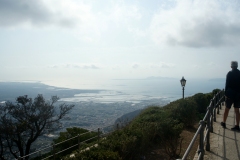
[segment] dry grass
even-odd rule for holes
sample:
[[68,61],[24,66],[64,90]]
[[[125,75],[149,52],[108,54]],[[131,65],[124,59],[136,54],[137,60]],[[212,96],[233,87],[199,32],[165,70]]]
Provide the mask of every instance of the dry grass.
[[[182,149],[181,156],[183,156],[183,155],[187,149],[187,148],[189,145],[191,141],[197,130],[198,126],[198,124],[196,124],[193,128],[189,128],[185,130],[183,130],[182,134],[181,132],[181,137],[185,138],[184,139],[182,145]],[[198,136],[196,141],[195,142],[191,151],[189,155],[188,154],[188,159],[191,160],[193,159],[197,151],[199,143],[199,136]]]

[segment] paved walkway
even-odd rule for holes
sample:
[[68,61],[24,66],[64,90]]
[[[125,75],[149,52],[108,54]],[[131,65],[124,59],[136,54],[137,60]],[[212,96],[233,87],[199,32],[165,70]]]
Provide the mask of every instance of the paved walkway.
[[205,153],[204,160],[240,160],[240,132],[236,131],[231,131],[231,129],[235,124],[235,117],[234,110],[233,106],[230,110],[226,125],[227,128],[225,129],[221,127],[220,122],[222,121],[222,117],[224,112],[225,107],[224,105],[217,116],[216,122],[214,122],[213,128],[213,132],[210,137],[211,138],[210,143],[210,151],[206,151]]

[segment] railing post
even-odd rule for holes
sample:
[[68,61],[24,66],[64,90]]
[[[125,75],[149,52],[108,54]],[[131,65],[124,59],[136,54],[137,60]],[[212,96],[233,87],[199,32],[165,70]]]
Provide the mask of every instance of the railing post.
[[210,131],[213,132],[213,116],[214,118],[213,111],[214,107],[213,100],[212,98],[211,100],[210,113]]
[[40,149],[39,154],[39,159],[41,160],[42,158],[42,154]]
[[220,106],[219,108],[220,104],[218,104],[217,107],[217,114],[221,113],[219,111]]
[[208,114],[209,118],[208,116],[209,120],[208,119],[209,123],[208,121],[209,124],[209,131],[212,132],[213,132],[213,104],[212,99],[210,103],[211,103],[209,110],[209,116]]
[[98,128],[98,142],[99,144],[100,136],[100,128]]
[[78,145],[80,151],[81,144],[80,139],[80,135],[78,133]]
[[[207,140],[206,145],[206,150],[209,151],[210,151],[210,132],[212,132],[212,129],[210,121],[210,111],[208,111],[207,120],[207,137],[206,142]],[[212,107],[208,108],[211,109],[211,108]]]
[[53,142],[52,146],[52,150],[53,158],[55,160],[55,144]]
[[219,114],[219,110],[220,106],[219,108],[220,103],[218,102],[220,102],[220,98],[221,94],[219,92],[217,95],[217,102],[215,103],[219,104],[217,106],[217,114]]
[[215,94],[213,101],[213,111],[214,117],[213,118],[215,123],[216,121],[216,96]]
[[201,127],[200,132],[199,147],[198,151],[198,155],[200,155],[199,159],[202,160],[203,160],[204,152],[205,152],[204,149],[204,134],[205,122],[201,120],[200,123]]
[[224,88],[221,93],[221,99],[222,97],[220,109],[222,109],[222,104],[223,106],[222,102],[223,104],[225,100],[225,95]]

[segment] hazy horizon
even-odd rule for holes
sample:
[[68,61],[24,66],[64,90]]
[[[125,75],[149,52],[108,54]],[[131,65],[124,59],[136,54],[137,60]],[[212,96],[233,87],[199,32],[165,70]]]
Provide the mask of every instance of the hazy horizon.
[[[18,82],[0,82],[0,84],[6,91],[9,90],[13,95],[14,89],[20,94],[15,96],[25,95],[28,89],[34,88],[35,92],[46,93],[52,90],[67,89],[75,91],[71,92],[71,96],[67,98],[74,97],[75,101],[81,92],[77,92],[83,90],[87,90],[106,91],[108,92],[103,92],[95,94],[90,95],[90,97],[98,96],[100,99],[105,96],[106,99],[113,100],[117,97],[123,100],[128,101],[130,96],[137,101],[137,96],[140,99],[149,97],[154,98],[154,97],[161,98],[166,98],[170,100],[175,100],[182,97],[182,87],[180,83],[180,79],[159,77],[150,77],[143,79],[126,79],[110,80],[105,83],[91,84],[81,84],[79,81],[79,84],[63,85],[57,85],[53,83],[50,84],[38,81],[39,82],[30,81],[32,82],[26,81]],[[187,81],[185,88],[185,97],[193,95],[197,93],[208,93],[215,89],[224,89],[225,85],[225,78],[213,79],[188,79],[185,77]],[[21,86],[20,88],[12,87],[11,83],[15,86]],[[79,98],[83,101],[85,101],[83,95]],[[42,87],[48,89],[44,92]],[[8,86],[4,86],[4,83],[8,84]],[[37,87],[33,86],[37,83]],[[2,90],[0,88],[0,93]],[[64,98],[63,96],[59,98]],[[88,97],[89,95],[85,96]],[[26,86],[26,88],[23,87]]]

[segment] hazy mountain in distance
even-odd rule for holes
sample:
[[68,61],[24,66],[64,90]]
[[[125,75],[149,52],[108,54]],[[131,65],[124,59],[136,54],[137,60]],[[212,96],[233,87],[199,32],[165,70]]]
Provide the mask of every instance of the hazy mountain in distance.
[[209,79],[209,81],[218,82],[225,82],[226,80],[226,78],[216,78],[214,79]]
[[[178,78],[169,77],[157,76],[150,76],[145,78],[139,79],[115,79],[114,82],[123,89],[132,91],[136,91],[143,94],[148,94],[166,96],[166,97],[177,96],[181,97],[182,93],[182,87],[180,81],[182,77],[182,76]],[[207,77],[199,78],[193,78],[186,76],[183,77],[187,80],[185,87],[185,96],[191,96],[197,93],[208,93],[215,89],[223,89],[225,85],[225,81],[224,78],[219,78],[211,79]]]
[[19,96],[28,95],[28,97],[33,98],[35,98],[38,94],[42,94],[45,98],[49,99],[52,96],[57,96],[61,98],[65,98],[72,97],[76,94],[85,93],[97,93],[101,91],[99,90],[86,90],[74,89],[60,88],[46,85],[41,83],[17,82],[0,82],[0,102],[3,101],[9,101],[7,100],[14,101]]
[[151,76],[149,77],[137,79],[112,79],[115,80],[178,80],[175,78],[169,77],[165,77],[157,76],[159,77],[153,76]]
[[151,76],[144,79],[147,80],[179,80],[176,78],[169,77],[165,77],[157,76],[159,77]]
[[137,116],[141,113],[142,109],[138,109],[138,110],[133,111],[129,113],[123,115],[117,119],[116,118],[115,125],[119,124],[119,127],[127,125],[127,123],[129,123],[131,121]]

